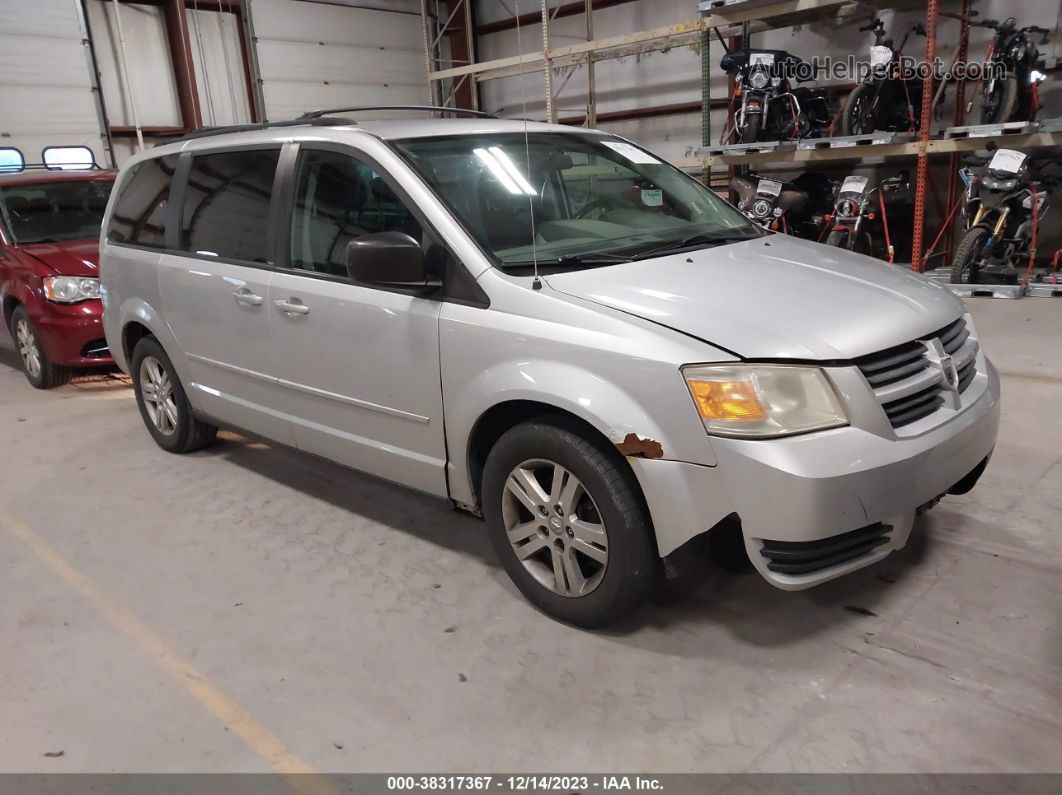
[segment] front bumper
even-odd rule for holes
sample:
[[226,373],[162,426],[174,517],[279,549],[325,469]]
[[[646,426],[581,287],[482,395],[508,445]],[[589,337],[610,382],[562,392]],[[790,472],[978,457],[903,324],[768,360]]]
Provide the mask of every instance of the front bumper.
[[[915,435],[884,434],[855,426],[775,440],[711,439],[718,465],[709,467],[672,461],[629,459],[641,484],[653,518],[660,555],[665,555],[733,513],[739,516],[749,557],[759,572],[774,585],[789,590],[807,588],[870,564],[907,544],[917,509],[947,492],[987,460],[995,444],[999,420],[999,378],[994,368],[982,355],[975,383],[970,386],[968,404],[935,426]],[[776,550],[798,557],[814,548],[828,551],[852,542],[853,535],[865,543],[862,555],[796,575],[778,570],[778,557],[768,557]],[[876,534],[872,528],[880,523],[885,532]],[[825,552],[817,559],[828,562]]]
[[63,366],[89,367],[110,366],[115,364],[106,343],[102,321],[103,308],[101,301],[95,300],[66,305],[43,302],[35,311],[31,310],[30,317],[46,355],[52,363]]

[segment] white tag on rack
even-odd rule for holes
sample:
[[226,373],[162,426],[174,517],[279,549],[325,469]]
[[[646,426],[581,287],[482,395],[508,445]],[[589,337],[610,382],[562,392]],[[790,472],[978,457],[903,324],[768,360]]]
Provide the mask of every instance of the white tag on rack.
[[1025,154],[1014,150],[1004,149],[997,149],[994,154],[992,159],[989,164],[989,169],[1011,173],[1017,173],[1020,169],[1026,158]]
[[893,52],[891,48],[886,46],[879,45],[871,47],[870,54],[870,63],[872,67],[875,67],[888,64],[892,60]]
[[843,182],[840,189],[841,193],[849,192],[862,193],[866,187],[869,180],[866,176],[850,175]]
[[630,161],[635,163],[650,164],[659,164],[661,161],[649,154],[628,143],[619,141],[602,141],[603,144],[615,151]]
[[774,180],[766,179],[760,179],[757,188],[757,193],[762,195],[771,196],[777,196],[781,193],[782,183]]

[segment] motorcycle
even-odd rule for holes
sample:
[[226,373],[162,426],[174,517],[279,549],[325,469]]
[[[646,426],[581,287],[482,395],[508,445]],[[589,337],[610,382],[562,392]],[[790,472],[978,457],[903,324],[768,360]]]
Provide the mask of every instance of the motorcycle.
[[735,77],[737,83],[732,102],[734,124],[728,135],[724,133],[723,140],[734,139],[741,144],[759,141],[821,137],[829,126],[831,117],[827,92],[819,88],[793,87],[793,77],[804,63],[800,58],[782,50],[740,50],[728,51],[721,60],[721,67],[726,73]]
[[914,105],[921,100],[924,80],[916,77],[908,78],[903,77],[902,52],[912,34],[926,36],[925,27],[919,23],[909,24],[899,47],[894,47],[893,39],[886,36],[884,23],[878,17],[858,29],[863,32],[874,31],[875,43],[870,52],[870,71],[865,82],[855,87],[847,98],[841,115],[841,135],[865,135],[877,130],[900,132],[919,130],[920,121]]
[[890,205],[892,223],[899,221],[902,228],[910,213],[911,195],[908,173],[904,171],[895,176],[881,180],[876,186],[871,186],[868,176],[849,175],[838,188],[834,209],[829,219],[832,223],[826,244],[894,262],[897,253],[890,235]]
[[798,212],[810,199],[807,191],[792,183],[762,178],[755,175],[733,177],[730,182],[730,187],[737,197],[737,207],[749,220],[766,229],[789,232],[789,225],[787,219],[788,214]]
[[963,211],[968,223],[967,230],[957,248],[952,263],[950,279],[951,283],[978,283],[983,279],[1013,282],[1022,268],[1028,264],[1031,249],[1035,249],[1037,229],[1047,210],[1052,189],[1060,181],[1034,174],[1025,153],[1007,149],[996,149],[987,157],[968,155],[962,161],[978,170],[965,167],[960,170],[960,175],[966,186]]
[[1010,17],[1001,22],[988,19],[969,23],[994,30],[995,35],[986,60],[990,69],[982,86],[983,101],[981,109],[981,124],[991,124],[1012,121],[1034,121],[1040,108],[1039,85],[1046,77],[1043,70],[1045,66],[1036,47],[1027,34],[1036,33],[1041,35],[1040,45],[1048,44],[1049,29],[1036,26],[1018,27],[1015,17]]

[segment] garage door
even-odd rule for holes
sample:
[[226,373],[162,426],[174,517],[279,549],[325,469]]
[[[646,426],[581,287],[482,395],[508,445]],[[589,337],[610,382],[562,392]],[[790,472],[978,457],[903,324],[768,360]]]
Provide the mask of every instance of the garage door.
[[427,94],[422,30],[419,14],[351,7],[296,0],[250,0],[266,116],[270,120],[290,118],[310,109],[366,104],[424,104]]
[[0,146],[15,146],[23,151],[28,162],[40,162],[42,148],[49,145],[84,145],[92,148],[99,163],[106,163],[95,100],[92,90],[76,0],[0,0],[0,126]]

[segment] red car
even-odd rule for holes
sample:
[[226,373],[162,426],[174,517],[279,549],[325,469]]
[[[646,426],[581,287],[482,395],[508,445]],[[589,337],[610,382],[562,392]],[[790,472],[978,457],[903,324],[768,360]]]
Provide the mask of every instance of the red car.
[[4,322],[11,331],[27,378],[33,386],[44,390],[68,382],[75,368],[113,365],[113,361],[104,337],[98,275],[100,227],[115,173],[97,169],[61,170],[50,168],[14,171],[0,167],[0,292]]

